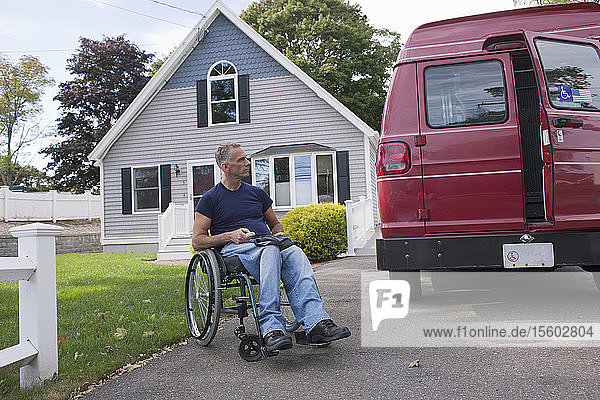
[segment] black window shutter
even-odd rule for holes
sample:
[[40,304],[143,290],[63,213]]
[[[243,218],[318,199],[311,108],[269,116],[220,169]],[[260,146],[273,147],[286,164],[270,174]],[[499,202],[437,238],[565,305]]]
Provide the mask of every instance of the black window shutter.
[[197,127],[208,127],[208,112],[207,89],[207,80],[199,80],[196,85],[197,95]]
[[345,200],[350,200],[350,182],[349,159],[349,151],[337,151],[336,154],[337,177],[338,191],[338,200],[340,204],[344,204]]
[[246,177],[242,178],[242,182],[243,181],[251,185],[252,185],[252,165],[250,165],[249,168],[249,173],[248,177]]
[[131,168],[122,168],[121,171],[122,196],[122,214],[132,214],[132,197],[131,172]]
[[161,198],[160,200],[161,206],[161,212],[166,211],[171,201],[171,164],[160,165]]
[[239,123],[250,123],[250,110],[249,87],[249,75],[238,75],[238,91],[239,113]]

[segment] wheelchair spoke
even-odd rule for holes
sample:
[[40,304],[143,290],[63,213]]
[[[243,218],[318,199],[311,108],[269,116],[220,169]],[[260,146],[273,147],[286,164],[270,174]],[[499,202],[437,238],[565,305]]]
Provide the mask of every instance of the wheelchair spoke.
[[[201,287],[197,283],[198,280],[194,279],[194,284],[195,288],[194,293],[194,305],[200,315],[200,320],[205,322],[208,318],[208,312],[210,296],[205,285]],[[202,278],[206,277],[203,273]],[[204,322],[201,328],[204,328]],[[196,323],[197,326],[197,320]]]

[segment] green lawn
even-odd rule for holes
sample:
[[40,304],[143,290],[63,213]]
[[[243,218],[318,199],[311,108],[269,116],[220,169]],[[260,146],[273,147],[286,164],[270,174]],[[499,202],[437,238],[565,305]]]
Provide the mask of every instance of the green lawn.
[[[59,373],[57,378],[45,384],[43,388],[27,392],[19,392],[18,370],[0,376],[0,399],[66,399],[73,390],[100,380],[124,365],[146,358],[150,354],[168,345],[178,342],[188,335],[183,308],[184,285],[186,266],[166,266],[144,261],[153,256],[145,254],[110,254],[93,253],[57,255],[57,289],[59,356]],[[0,349],[18,344],[18,282],[0,282]]]

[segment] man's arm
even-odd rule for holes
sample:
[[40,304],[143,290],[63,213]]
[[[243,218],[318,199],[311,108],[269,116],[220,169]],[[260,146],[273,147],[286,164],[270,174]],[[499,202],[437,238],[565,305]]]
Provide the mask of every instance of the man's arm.
[[284,234],[284,230],[282,225],[275,214],[271,206],[264,214],[264,218],[273,235],[281,234],[283,235]]
[[246,233],[250,231],[246,228],[241,228],[234,231],[226,232],[218,235],[208,236],[208,230],[211,224],[211,219],[195,211],[195,217],[193,231],[192,244],[195,250],[201,250],[226,244],[230,242],[233,242],[237,244],[248,242],[249,238]]

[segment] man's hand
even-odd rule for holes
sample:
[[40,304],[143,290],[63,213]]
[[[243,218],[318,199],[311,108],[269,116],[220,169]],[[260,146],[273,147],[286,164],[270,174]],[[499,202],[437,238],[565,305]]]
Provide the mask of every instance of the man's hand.
[[251,237],[247,235],[250,231],[249,229],[245,228],[240,228],[236,230],[231,232],[230,233],[230,240],[236,244],[240,244],[248,242],[250,238]]

